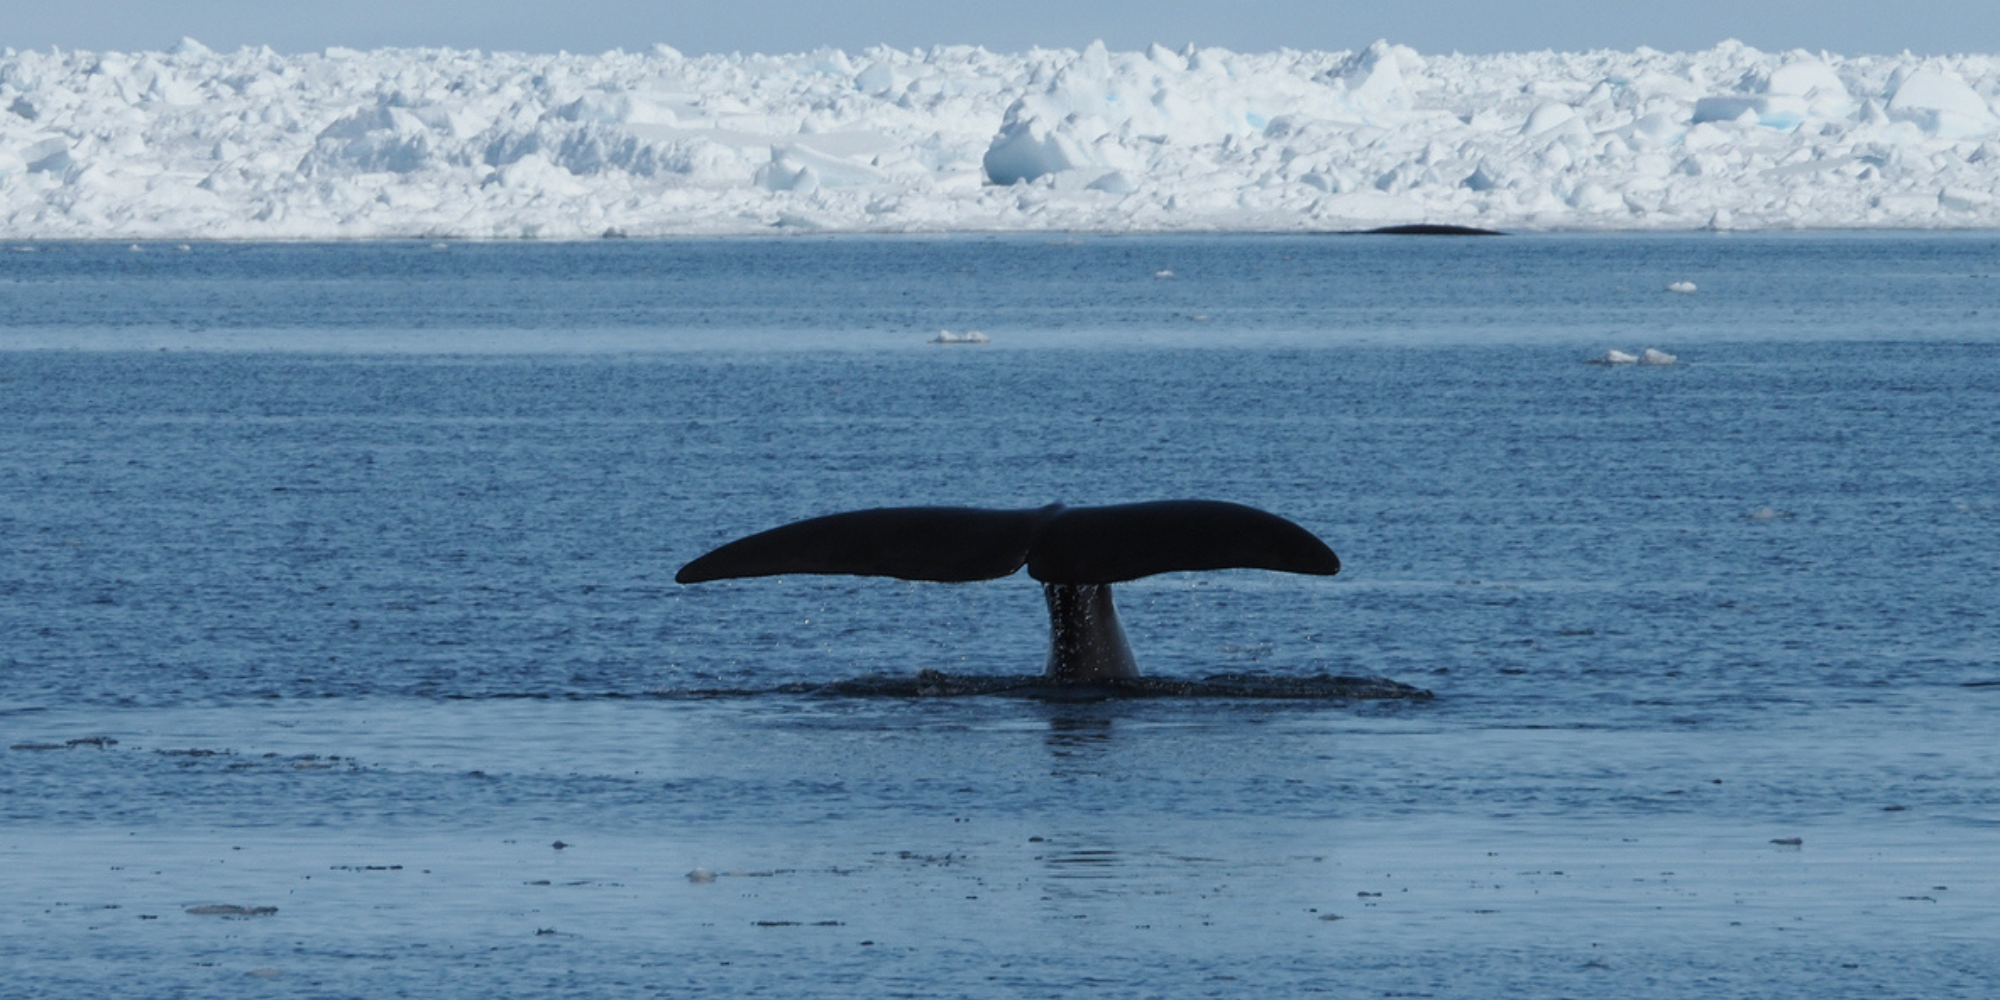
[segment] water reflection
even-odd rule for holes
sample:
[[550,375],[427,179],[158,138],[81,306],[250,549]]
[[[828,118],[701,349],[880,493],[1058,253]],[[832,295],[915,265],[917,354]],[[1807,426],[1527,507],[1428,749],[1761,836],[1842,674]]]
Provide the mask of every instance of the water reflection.
[[1049,730],[1045,741],[1054,756],[1088,758],[1101,754],[1113,738],[1114,720],[1104,714],[1079,712],[1072,708],[1058,707],[1050,711],[1048,719]]
[[[1132,872],[1129,847],[1106,836],[1102,831],[1073,831],[1036,842],[1034,861],[1043,873],[1039,894],[1042,902],[1062,905],[1090,898],[1101,898],[1121,895],[1129,888],[1126,884]],[[1090,753],[1105,746],[1110,726],[1110,719],[1082,719],[1083,729],[1076,732],[1082,742],[1079,749],[1057,749],[1058,754]],[[1057,737],[1052,729],[1052,741]]]
[[1043,740],[1051,758],[1050,777],[1068,781],[1089,780],[1111,775],[1114,765],[1108,757],[1116,732],[1114,718],[1100,707],[1050,705],[1043,708],[1048,727]]
[[1121,863],[1119,852],[1108,848],[1081,848],[1054,852],[1042,858],[1053,876],[1067,878],[1105,878],[1110,876],[1110,869]]

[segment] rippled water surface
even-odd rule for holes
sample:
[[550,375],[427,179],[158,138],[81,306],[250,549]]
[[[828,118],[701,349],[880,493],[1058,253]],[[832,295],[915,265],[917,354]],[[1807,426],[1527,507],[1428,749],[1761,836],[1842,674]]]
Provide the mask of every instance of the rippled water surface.
[[[0,253],[0,991],[0,995],[1049,996],[1985,996],[2000,975],[2000,602],[2000,239],[1866,235],[1753,237],[870,239],[544,245],[49,245]],[[1285,514],[1330,542],[1346,568],[1332,580],[1242,571],[1160,576],[1117,587],[1140,668],[1159,677],[1377,675],[1430,690],[1430,700],[906,698],[816,692],[861,676],[1033,674],[1048,630],[1039,588],[1023,577],[960,586],[827,576],[675,585],[681,563],[733,536],[831,510],[918,502],[1019,507],[1179,497],[1226,498]],[[1588,357],[1652,346],[1680,356],[1672,367],[1587,365]],[[930,345],[939,328],[987,332],[987,345]]]

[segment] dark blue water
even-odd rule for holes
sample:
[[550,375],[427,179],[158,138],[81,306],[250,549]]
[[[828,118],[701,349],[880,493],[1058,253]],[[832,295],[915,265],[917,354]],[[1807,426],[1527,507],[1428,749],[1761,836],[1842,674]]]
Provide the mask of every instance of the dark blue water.
[[[1991,586],[2000,562],[2000,239],[1825,235],[1758,237],[878,239],[540,245],[47,245],[0,260],[0,740],[0,886],[1,995],[210,994],[217,988],[327,995],[1045,995],[1082,984],[1116,995],[1984,995],[2000,924],[1999,624]],[[1430,689],[1429,702],[1304,704],[1227,700],[1045,704],[1014,699],[851,699],[786,692],[863,675],[1034,673],[1047,637],[1040,592],[1024,577],[964,586],[825,577],[674,585],[680,564],[728,538],[820,512],[913,502],[1018,507],[1200,496],[1278,511],[1328,540],[1346,567],[1332,580],[1249,572],[1167,575],[1118,587],[1127,630],[1149,675],[1370,673]],[[1676,352],[1669,367],[1584,365],[1609,348]],[[928,345],[938,328],[985,330],[990,345]],[[270,916],[188,914],[205,904],[278,907]]]
[[[907,344],[940,328],[1005,333],[999,345],[1102,344],[1109,337],[1149,344],[1485,342],[1591,344],[1642,335],[1665,341],[1989,340],[2000,298],[2000,245],[1991,235],[1527,236],[1508,240],[1362,237],[1031,237],[718,239],[674,242],[265,244],[18,244],[0,251],[0,288],[10,346],[212,346],[439,351],[624,347],[659,350],[756,345],[839,349]],[[1660,293],[1678,280],[1699,285],[1693,297]]]

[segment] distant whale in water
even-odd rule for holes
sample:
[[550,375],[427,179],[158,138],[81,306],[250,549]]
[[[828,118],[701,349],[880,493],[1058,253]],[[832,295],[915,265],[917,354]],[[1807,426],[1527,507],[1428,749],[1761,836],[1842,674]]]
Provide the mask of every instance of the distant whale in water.
[[1024,567],[1042,584],[1050,613],[1051,637],[1044,682],[1055,685],[1091,685],[1137,681],[1139,673],[1112,601],[1111,585],[1163,572],[1253,568],[1322,576],[1336,575],[1341,564],[1333,551],[1307,530],[1279,516],[1242,505],[1212,500],[1182,500],[1073,508],[1057,504],[1027,510],[927,507],[885,508],[840,513],[792,523],[725,544],[685,565],[675,577],[682,584],[733,578],[796,574],[842,574],[963,583],[1005,577]]
[[1430,236],[1498,236],[1506,234],[1495,230],[1452,224],[1420,223],[1385,226],[1363,231],[1362,235],[1407,235]]

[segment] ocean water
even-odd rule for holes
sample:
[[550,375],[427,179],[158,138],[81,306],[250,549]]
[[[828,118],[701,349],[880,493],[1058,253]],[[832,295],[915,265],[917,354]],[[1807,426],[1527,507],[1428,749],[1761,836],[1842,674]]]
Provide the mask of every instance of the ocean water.
[[[2000,237],[1811,234],[1762,236],[1296,237],[809,239],[561,244],[9,244],[0,253],[0,968],[0,996],[1245,996],[1985,997],[2000,977],[2000,611]],[[1162,576],[1118,586],[1127,633],[1151,676],[1372,674],[1428,689],[1424,700],[894,698],[826,694],[817,687],[868,675],[1035,673],[1047,642],[1040,589],[1023,577],[966,585],[808,577],[675,585],[680,564],[737,535],[833,510],[920,502],[1008,507],[1223,498],[1285,514],[1330,542],[1346,568],[1331,580],[1244,571]],[[1609,348],[1675,352],[1672,367],[1586,365]],[[939,329],[985,331],[986,345],[928,344]]]

